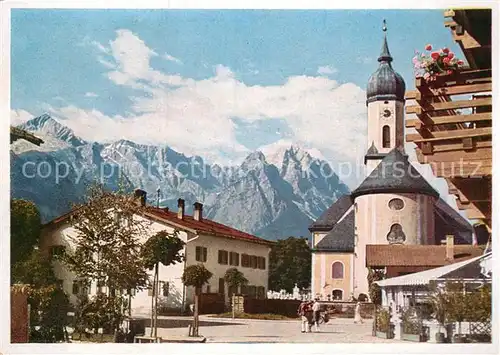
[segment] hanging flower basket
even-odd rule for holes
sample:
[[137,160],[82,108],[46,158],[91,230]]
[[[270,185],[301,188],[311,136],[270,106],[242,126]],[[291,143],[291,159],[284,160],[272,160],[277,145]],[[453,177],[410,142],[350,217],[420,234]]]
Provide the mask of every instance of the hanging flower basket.
[[425,52],[421,53],[415,50],[415,55],[413,58],[414,72],[416,78],[423,78],[428,83],[432,83],[438,81],[450,79],[458,73],[464,64],[463,60],[458,59],[453,52],[452,52],[447,48],[443,48],[438,51],[433,51],[432,45],[428,44],[425,48]]

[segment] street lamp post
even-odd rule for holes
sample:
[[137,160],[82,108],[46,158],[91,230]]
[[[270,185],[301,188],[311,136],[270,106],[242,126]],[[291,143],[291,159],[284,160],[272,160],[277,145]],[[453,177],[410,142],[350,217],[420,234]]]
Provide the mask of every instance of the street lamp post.
[[[157,268],[154,283],[154,288],[153,286],[154,294],[155,305],[154,310],[154,336],[156,339],[157,335],[157,317],[158,309],[157,305],[158,301],[159,283],[159,271]],[[159,208],[160,199],[160,195],[161,191],[159,185],[156,191],[157,193],[157,208]]]

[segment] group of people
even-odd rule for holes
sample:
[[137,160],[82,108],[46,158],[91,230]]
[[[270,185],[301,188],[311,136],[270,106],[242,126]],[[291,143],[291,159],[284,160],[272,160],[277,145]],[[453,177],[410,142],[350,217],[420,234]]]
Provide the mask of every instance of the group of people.
[[[301,332],[303,333],[312,331],[311,329],[313,325],[316,332],[320,331],[319,325],[321,317],[321,308],[319,300],[317,298],[313,301],[304,301],[300,304],[297,312],[301,319]],[[354,313],[354,323],[364,323],[361,314],[361,303],[357,301]],[[325,322],[329,320],[326,318]]]
[[321,316],[320,311],[320,304],[318,298],[313,301],[303,301],[299,306],[298,310],[298,314],[301,318],[301,332],[303,333],[307,332],[311,332],[311,328],[314,324],[315,328],[315,331],[318,332],[320,331],[319,325],[319,321]]

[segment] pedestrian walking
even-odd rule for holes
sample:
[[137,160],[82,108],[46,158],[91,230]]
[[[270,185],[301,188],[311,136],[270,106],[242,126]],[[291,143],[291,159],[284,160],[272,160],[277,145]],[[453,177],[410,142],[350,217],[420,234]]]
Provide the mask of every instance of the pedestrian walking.
[[320,330],[319,326],[320,314],[320,310],[321,306],[318,298],[316,298],[312,306],[313,316],[314,324],[315,328],[315,332],[319,332]]
[[308,315],[309,311],[309,302],[302,301],[298,309],[298,314],[301,320],[301,333],[310,332],[310,327]]
[[355,312],[354,323],[357,324],[358,322],[362,324],[363,322],[363,320],[361,316],[361,303],[358,301],[355,308]]

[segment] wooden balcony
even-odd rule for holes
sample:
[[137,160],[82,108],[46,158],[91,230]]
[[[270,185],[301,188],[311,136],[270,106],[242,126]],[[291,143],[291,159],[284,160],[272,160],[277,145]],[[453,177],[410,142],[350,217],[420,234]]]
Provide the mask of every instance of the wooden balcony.
[[483,220],[491,228],[491,186],[492,164],[492,81],[491,58],[491,10],[447,10],[445,14],[445,26],[449,27],[453,37],[459,44],[464,54],[455,54],[467,60],[469,67],[449,76],[440,77],[431,84],[420,78],[415,79],[415,90],[407,91],[406,122],[406,141],[415,143],[417,156],[420,163],[430,165],[435,175],[447,179],[450,193],[456,195],[459,208],[466,210],[467,218]]

